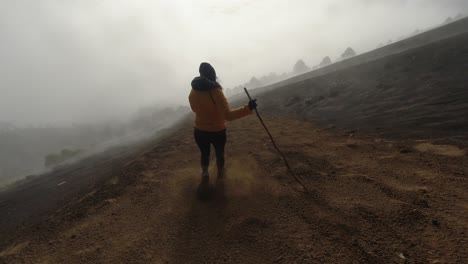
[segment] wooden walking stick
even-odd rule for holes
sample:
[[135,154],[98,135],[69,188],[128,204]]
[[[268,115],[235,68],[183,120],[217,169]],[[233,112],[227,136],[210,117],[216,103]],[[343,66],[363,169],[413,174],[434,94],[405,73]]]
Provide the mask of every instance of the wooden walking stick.
[[[303,182],[301,181],[299,177],[297,177],[291,168],[287,160],[285,155],[283,153],[278,147],[274,139],[266,126],[257,109],[256,107],[255,109],[256,115],[266,131],[274,147],[281,156],[285,164],[287,169],[294,178],[303,188],[306,193],[310,193],[309,192],[307,188]],[[244,86],[244,90],[250,100],[252,100],[252,99],[247,89]]]

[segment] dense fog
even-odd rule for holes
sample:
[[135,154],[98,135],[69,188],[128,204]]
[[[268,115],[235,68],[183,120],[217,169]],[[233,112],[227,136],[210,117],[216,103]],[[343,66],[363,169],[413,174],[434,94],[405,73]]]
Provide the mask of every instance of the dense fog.
[[18,124],[71,123],[127,117],[140,107],[151,104],[172,103],[187,104],[187,95],[191,78],[197,74],[199,61],[210,61],[215,67],[224,87],[229,88],[247,82],[254,76],[258,78],[271,72],[279,74],[290,72],[298,59],[302,59],[310,67],[319,64],[323,57],[330,56],[333,61],[340,56],[347,47],[351,47],[358,53],[373,49],[378,45],[442,23],[446,18],[466,13],[468,2],[463,0],[416,0],[374,1],[368,0],[274,1],[216,1],[212,0],[194,1],[154,1],[144,0],[128,1],[100,0],[96,1],[48,0],[33,1],[25,0],[1,0],[0,17],[0,74],[0,121]]
[[68,126],[34,126],[13,128],[0,130],[0,187],[5,184],[11,183],[25,176],[34,176],[49,171],[57,166],[76,161],[116,146],[126,146],[157,137],[159,132],[169,127],[184,118],[189,111],[188,107],[162,107],[154,106],[142,108],[128,120],[122,121],[111,120],[98,123],[79,123]]

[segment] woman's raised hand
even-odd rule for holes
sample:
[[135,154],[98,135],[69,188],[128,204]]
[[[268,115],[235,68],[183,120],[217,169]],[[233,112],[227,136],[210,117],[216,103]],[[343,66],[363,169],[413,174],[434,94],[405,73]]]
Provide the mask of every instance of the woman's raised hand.
[[256,104],[257,99],[252,99],[254,100],[250,100],[248,104],[248,105],[251,111],[252,110],[253,110],[257,108],[257,102]]

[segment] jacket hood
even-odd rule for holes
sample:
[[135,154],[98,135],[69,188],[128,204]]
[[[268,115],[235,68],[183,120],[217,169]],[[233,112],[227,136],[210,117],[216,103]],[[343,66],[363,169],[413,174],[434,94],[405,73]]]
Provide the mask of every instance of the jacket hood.
[[200,65],[199,70],[200,76],[204,77],[212,81],[216,81],[216,72],[212,65],[206,62],[202,62]]
[[192,80],[191,85],[194,90],[203,91],[211,90],[212,89],[221,87],[218,82],[212,81],[202,76],[198,76],[200,77],[196,77]]

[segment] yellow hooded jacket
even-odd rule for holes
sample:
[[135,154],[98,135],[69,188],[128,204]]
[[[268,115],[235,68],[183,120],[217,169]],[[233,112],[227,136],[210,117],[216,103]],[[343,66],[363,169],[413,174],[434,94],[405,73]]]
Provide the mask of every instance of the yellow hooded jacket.
[[216,88],[208,87],[202,84],[207,82],[204,80],[198,81],[198,85],[193,83],[199,78],[204,78],[202,77],[197,77],[192,84],[192,89],[189,98],[190,105],[192,110],[195,114],[195,128],[202,131],[213,132],[223,131],[226,128],[225,121],[231,121],[248,115],[252,113],[247,104],[242,107],[237,109],[231,110],[226,98],[223,93],[220,87]]

